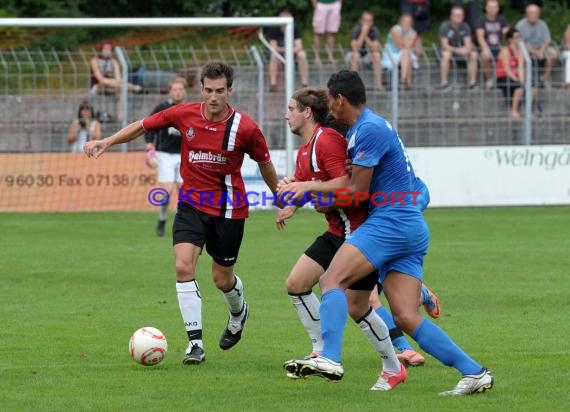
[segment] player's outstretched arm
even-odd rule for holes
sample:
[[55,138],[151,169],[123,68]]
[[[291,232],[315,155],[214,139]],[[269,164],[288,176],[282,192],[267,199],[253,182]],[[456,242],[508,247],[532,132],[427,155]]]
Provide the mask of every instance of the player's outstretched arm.
[[310,192],[314,193],[318,192],[325,193],[334,192],[339,189],[347,187],[350,181],[349,177],[347,175],[324,181],[315,181],[293,182],[281,186],[278,191],[278,196],[281,200],[283,195],[288,194],[284,199],[288,201],[298,201],[306,197],[306,194]]
[[[263,163],[258,163],[258,166],[263,179],[268,187],[272,193],[276,192],[278,184],[278,180],[276,172],[273,163],[270,161]],[[282,209],[283,205],[278,202],[277,201],[276,207],[277,206]]]
[[142,124],[142,120],[140,120],[130,124],[111,136],[101,140],[93,140],[84,144],[84,151],[88,157],[93,157],[97,158],[103,154],[108,148],[114,145],[128,142],[143,134],[145,131]]
[[283,230],[285,227],[285,221],[293,216],[293,214],[297,211],[299,207],[297,206],[288,206],[278,211],[276,218],[276,226],[278,230]]

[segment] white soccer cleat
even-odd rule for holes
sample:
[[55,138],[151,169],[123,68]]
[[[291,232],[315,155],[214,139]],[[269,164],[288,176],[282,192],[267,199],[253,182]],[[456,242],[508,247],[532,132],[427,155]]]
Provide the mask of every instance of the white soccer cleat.
[[293,361],[297,364],[299,377],[306,378],[310,376],[317,376],[325,378],[332,381],[338,381],[342,379],[344,372],[342,364],[321,356],[317,356],[319,357]]
[[460,396],[481,393],[493,387],[494,379],[489,370],[485,368],[479,375],[464,375],[452,390],[441,392],[439,396]]
[[[286,376],[290,379],[296,380],[302,378],[299,374],[299,364],[298,366],[295,360],[289,360],[285,362],[284,361],[283,366],[286,371]],[[304,360],[315,358],[319,356],[319,353],[315,352],[312,352],[311,354],[304,357]]]
[[407,371],[405,367],[401,364],[401,369],[399,373],[395,374],[388,373],[383,370],[374,386],[370,388],[370,390],[377,391],[388,391],[393,389],[397,386],[405,381],[407,377]]

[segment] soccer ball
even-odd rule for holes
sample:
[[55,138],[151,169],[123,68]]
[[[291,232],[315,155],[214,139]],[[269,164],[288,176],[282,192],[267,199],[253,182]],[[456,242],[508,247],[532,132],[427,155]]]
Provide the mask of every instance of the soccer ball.
[[160,363],[164,358],[167,351],[167,343],[165,335],[159,330],[153,327],[142,327],[133,333],[130,339],[129,348],[131,357],[137,362],[145,366],[151,366]]

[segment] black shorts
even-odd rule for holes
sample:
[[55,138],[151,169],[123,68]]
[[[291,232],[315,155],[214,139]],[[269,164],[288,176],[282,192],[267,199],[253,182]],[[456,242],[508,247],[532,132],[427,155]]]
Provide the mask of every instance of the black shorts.
[[[319,264],[325,270],[327,270],[335,254],[344,242],[344,237],[336,236],[329,232],[326,232],[322,235],[318,236],[315,240],[307,249],[304,254]],[[379,276],[378,271],[375,271],[360,279],[348,287],[348,289],[369,291],[373,290],[378,282]]]
[[222,266],[231,266],[236,263],[243,236],[245,219],[228,219],[223,217],[206,214],[186,204],[178,205],[178,210],[175,217],[173,225],[173,244],[186,243],[190,243],[202,248],[206,244],[206,250],[216,263]]

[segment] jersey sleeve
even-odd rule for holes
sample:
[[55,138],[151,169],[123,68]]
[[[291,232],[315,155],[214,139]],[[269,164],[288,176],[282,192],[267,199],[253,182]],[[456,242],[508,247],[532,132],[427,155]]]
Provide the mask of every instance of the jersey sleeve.
[[364,123],[358,129],[354,138],[354,143],[350,150],[353,165],[371,168],[375,167],[380,163],[380,159],[384,156],[389,149],[389,143],[391,139],[389,126],[379,127],[371,123]]
[[174,126],[172,122],[172,113],[177,110],[176,106],[160,111],[149,116],[143,119],[143,125],[144,129],[148,132],[167,127]]
[[332,131],[327,131],[317,140],[315,149],[316,151],[317,162],[321,169],[327,172],[327,173],[331,179],[344,176],[347,174],[345,165],[347,157],[346,145],[346,141],[342,136]]
[[263,134],[257,125],[253,122],[252,126],[248,132],[249,135],[247,141],[246,151],[249,156],[253,160],[258,163],[265,163],[270,161],[271,159],[268,147],[267,146],[266,140]]

